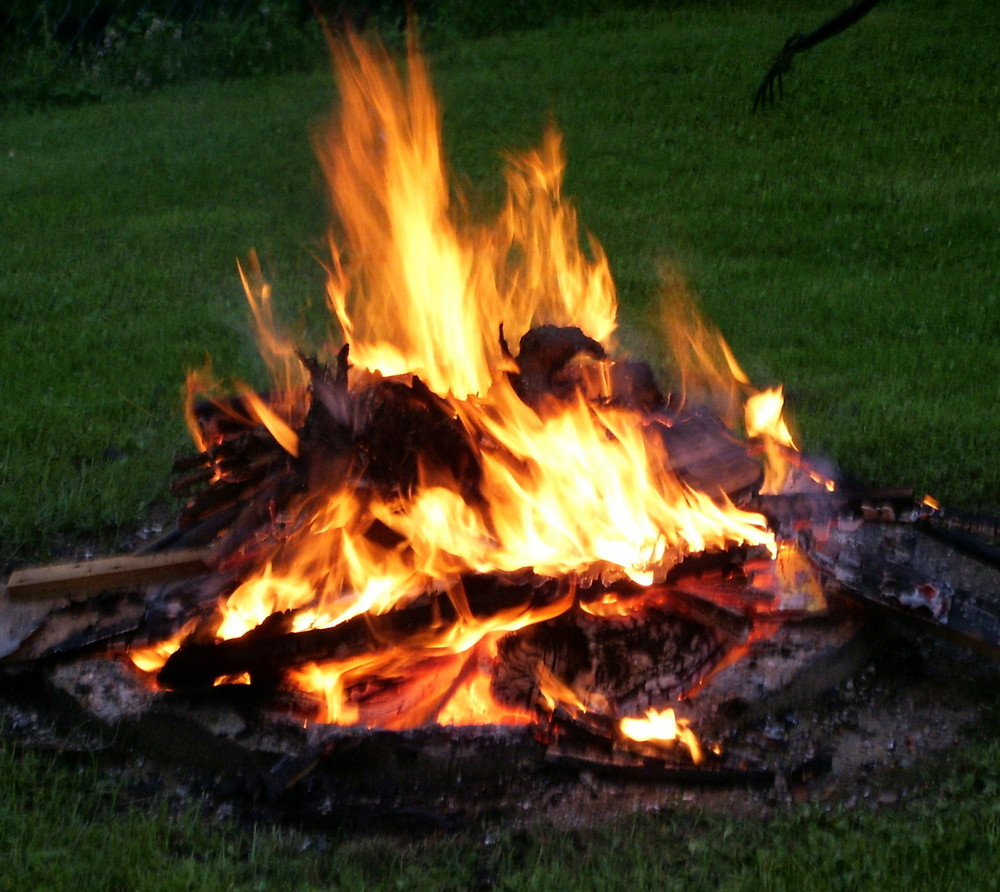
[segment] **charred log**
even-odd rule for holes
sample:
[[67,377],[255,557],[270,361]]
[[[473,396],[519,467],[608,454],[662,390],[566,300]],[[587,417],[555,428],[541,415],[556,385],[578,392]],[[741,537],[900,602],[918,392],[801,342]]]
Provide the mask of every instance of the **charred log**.
[[[381,616],[359,616],[334,627],[296,632],[289,632],[291,617],[282,613],[239,638],[209,643],[191,643],[183,646],[168,659],[160,671],[158,681],[166,688],[179,689],[210,685],[218,678],[244,674],[271,679],[286,669],[314,662],[339,661],[365,654],[382,653],[394,647],[419,647],[431,645],[462,621],[456,603],[447,596],[430,596]],[[465,608],[476,618],[487,618],[511,611],[522,613],[554,604],[566,595],[565,584],[553,579],[472,576],[464,580]]]
[[535,407],[545,398],[567,399],[577,391],[576,382],[566,374],[567,367],[574,358],[582,354],[598,359],[605,358],[605,351],[599,343],[586,335],[578,327],[560,327],[549,325],[543,325],[530,330],[521,338],[517,358],[518,372],[509,376],[515,391],[525,404]]

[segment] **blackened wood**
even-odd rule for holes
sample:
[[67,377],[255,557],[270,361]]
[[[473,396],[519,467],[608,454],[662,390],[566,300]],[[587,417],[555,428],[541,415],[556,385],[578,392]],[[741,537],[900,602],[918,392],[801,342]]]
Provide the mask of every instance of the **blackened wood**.
[[183,548],[207,546],[216,540],[222,531],[226,530],[244,508],[242,503],[236,502],[196,521],[190,520],[186,522],[179,521],[177,525],[157,539],[142,547],[138,553],[151,553],[174,548]]
[[[211,685],[217,678],[248,673],[271,677],[285,669],[313,662],[339,661],[365,654],[381,653],[392,647],[425,645],[435,633],[444,633],[459,621],[458,611],[447,597],[428,598],[380,616],[362,615],[330,628],[291,632],[282,629],[280,615],[238,638],[206,644],[194,643],[184,645],[167,660],[157,678],[165,688],[179,689]],[[551,605],[566,596],[565,584],[553,579],[530,578],[526,580],[509,578],[467,577],[463,593],[473,617],[483,618],[519,608],[524,612]]]
[[185,474],[200,469],[205,469],[210,465],[211,457],[208,452],[199,452],[178,458],[173,464],[171,468],[171,474]]
[[996,517],[959,511],[949,508],[937,514],[932,515],[928,524],[936,529],[941,529],[964,533],[982,542],[1000,546],[1000,517]]
[[289,472],[268,479],[250,495],[238,502],[239,510],[216,542],[215,551],[219,560],[227,559],[250,543],[256,548],[264,548],[269,537],[279,535],[275,528],[275,518],[287,509],[290,504],[301,492],[301,481],[295,473]]
[[668,783],[697,786],[737,788],[773,788],[776,774],[771,770],[746,768],[685,766],[656,761],[624,762],[607,761],[603,759],[562,752],[556,748],[550,748],[545,754],[545,763],[551,767],[581,773],[585,772],[621,782],[656,783]]
[[578,609],[544,623],[538,623],[503,637],[498,645],[498,660],[493,672],[492,691],[498,702],[525,709],[537,707],[540,690],[545,690],[545,674],[549,674],[584,703],[592,699],[616,704],[624,714],[639,715],[649,708],[676,701],[699,682],[723,657],[735,641],[725,632],[697,621],[661,590],[655,590],[647,603],[639,599],[623,614],[594,615]]
[[866,523],[855,529],[832,529],[828,537],[813,544],[812,555],[832,588],[913,627],[925,630],[1000,657],[1000,569],[939,540],[922,524]]
[[338,485],[369,483],[385,494],[410,493],[422,479],[447,479],[454,482],[467,500],[476,501],[482,472],[474,444],[446,401],[431,392],[417,376],[394,379],[371,374],[350,388],[340,373],[335,373],[320,364],[311,365],[313,400],[301,434],[301,456],[310,492],[329,492]]
[[170,491],[172,495],[179,495],[196,486],[209,483],[212,480],[216,473],[215,469],[208,467],[202,467],[187,473],[171,482]]
[[566,398],[577,390],[576,382],[564,373],[571,360],[582,354],[598,359],[604,359],[605,353],[603,347],[577,327],[559,327],[551,325],[542,325],[530,330],[521,338],[517,358],[518,372],[510,376],[511,383],[521,400],[531,406],[537,406],[546,397]]

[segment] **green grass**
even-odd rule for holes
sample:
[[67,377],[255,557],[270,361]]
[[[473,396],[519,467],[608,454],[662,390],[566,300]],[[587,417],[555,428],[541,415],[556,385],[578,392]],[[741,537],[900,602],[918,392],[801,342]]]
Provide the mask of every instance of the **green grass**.
[[[668,11],[608,15],[480,41],[436,40],[432,65],[444,105],[447,142],[455,170],[491,203],[499,193],[500,151],[536,142],[550,114],[567,135],[567,187],[585,224],[607,248],[623,302],[624,341],[653,356],[658,264],[680,265],[756,382],[785,382],[803,445],[878,483],[915,486],[959,507],[1000,507],[997,383],[1000,379],[998,85],[994,75],[1000,23],[971,1],[888,0],[851,31],[806,56],[787,79],[785,102],[755,117],[748,111],[756,83],[771,55],[795,29],[812,27],[827,11],[791,0],[780,5],[674,3]],[[333,86],[322,73],[186,86],[97,105],[0,118],[0,383],[0,563],[42,558],[57,542],[100,539],[107,548],[166,499],[170,461],[188,448],[178,408],[183,371],[212,354],[218,373],[262,382],[234,262],[255,247],[291,319],[322,299],[324,199],[307,129],[327,108]],[[391,840],[329,841],[317,852],[298,837],[202,828],[198,821],[133,811],[100,777],[4,751],[0,760],[0,840],[10,860],[0,888],[423,888],[598,889],[743,888],[995,888],[997,750],[985,743],[941,766],[918,805],[895,812],[796,810],[770,824],[678,814],[616,819],[598,831],[502,833],[491,844],[471,834],[405,846]]]
[[360,890],[581,890],[639,892],[764,889],[776,891],[997,889],[996,852],[1000,837],[1000,747],[991,742],[974,755],[955,756],[942,776],[925,775],[923,786],[906,805],[880,810],[869,805],[847,810],[808,805],[753,822],[702,811],[693,805],[652,813],[611,818],[601,828],[476,828],[424,837],[322,835],[264,827],[250,829],[203,818],[192,804],[172,816],[164,804],[140,807],[126,782],[110,780],[93,766],[69,768],[45,756],[0,748],[0,792],[5,803],[20,802],[20,808],[0,807],[0,837],[6,857],[0,890],[150,890]]

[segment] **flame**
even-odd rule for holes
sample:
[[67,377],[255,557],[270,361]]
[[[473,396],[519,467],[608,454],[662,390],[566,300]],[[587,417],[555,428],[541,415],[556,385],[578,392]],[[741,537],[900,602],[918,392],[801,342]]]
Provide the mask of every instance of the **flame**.
[[668,359],[680,384],[682,397],[687,401],[712,407],[731,429],[737,425],[743,401],[752,391],[749,381],[722,335],[698,310],[696,298],[676,270],[668,268],[662,271],[662,331],[669,350]]
[[496,701],[492,693],[491,667],[497,653],[498,634],[487,635],[475,649],[448,693],[447,702],[435,718],[436,722],[443,725],[473,725],[490,724],[521,725],[533,723],[538,717],[532,712],[507,706]]
[[341,264],[342,250],[335,244],[327,299],[350,344],[354,363],[386,374],[415,373],[435,392],[462,398],[487,392],[504,360],[495,334],[500,321],[510,337],[519,338],[537,320],[581,326],[606,343],[615,327],[616,303],[607,261],[598,248],[592,261],[580,251],[574,212],[559,198],[563,165],[559,136],[551,130],[539,150],[510,158],[507,203],[494,227],[462,229],[450,201],[451,192],[441,150],[440,116],[424,63],[411,39],[404,82],[385,53],[351,36],[334,47],[342,107],[341,115],[317,141],[317,151],[330,185],[331,199],[345,233],[348,263]]
[[169,638],[154,642],[144,646],[134,646],[129,649],[128,656],[134,665],[143,672],[152,673],[158,671],[168,657],[178,650],[186,637],[193,629],[195,624],[193,621],[189,621]]
[[783,417],[784,396],[781,386],[750,395],[747,399],[745,406],[745,425],[748,436],[759,438],[763,445],[766,462],[764,483],[760,492],[773,494],[780,493],[789,469],[782,446],[795,451],[796,447]]
[[645,718],[621,718],[619,728],[624,737],[640,742],[680,742],[688,748],[693,762],[697,765],[703,761],[704,755],[698,738],[690,728],[686,720],[677,718],[673,707],[661,711],[651,708],[647,710]]
[[759,391],[755,390],[720,332],[698,312],[695,298],[676,271],[668,269],[663,274],[663,324],[665,339],[670,349],[669,359],[681,384],[681,393],[684,400],[712,407],[730,428],[737,427],[742,406],[743,424],[746,436],[760,440],[765,458],[765,478],[760,492],[773,494],[781,492],[789,470],[786,450],[798,451],[784,418],[784,396],[781,386]]
[[[697,492],[674,475],[661,440],[638,411],[588,401],[583,394],[528,405],[511,382],[519,367],[506,346],[539,325],[576,326],[607,351],[612,350],[618,304],[606,256],[594,239],[582,248],[575,212],[561,195],[564,161],[559,134],[550,128],[538,149],[508,156],[507,199],[491,226],[466,220],[448,179],[441,146],[440,117],[425,65],[411,39],[402,75],[385,52],[349,34],[334,47],[342,110],[315,139],[339,227],[331,237],[326,300],[349,348],[348,394],[358,394],[384,378],[421,382],[442,400],[475,454],[479,475],[475,495],[425,462],[414,485],[389,493],[367,484],[355,468],[311,487],[274,520],[267,559],[226,599],[216,634],[221,638],[239,637],[276,612],[288,611],[293,630],[329,627],[361,615],[386,613],[431,592],[448,597],[460,617],[405,651],[395,646],[355,662],[307,666],[294,672],[296,682],[324,699],[328,721],[402,727],[430,720],[452,722],[501,714],[482,686],[496,651],[489,645],[497,634],[557,615],[573,605],[572,593],[541,610],[512,610],[484,621],[472,616],[462,594],[461,575],[524,570],[551,577],[623,578],[648,587],[687,554],[741,543],[776,548],[763,516],[734,507],[723,495]],[[300,430],[315,394],[301,353],[276,325],[269,289],[253,256],[240,273],[257,328],[261,353],[274,373],[275,389],[267,401],[238,384],[244,407],[293,457],[301,454]],[[682,375],[686,390],[703,389],[719,396],[725,418],[747,394],[747,434],[791,446],[780,416],[780,391],[755,394],[724,340],[695,314],[685,327],[670,326],[675,353],[693,356]],[[375,681],[405,690],[409,713],[368,715],[357,698]],[[695,754],[698,743],[680,722],[675,733]],[[209,388],[207,374],[189,378],[190,394]],[[339,351],[333,342],[318,354],[325,363]],[[190,399],[188,421],[198,430]],[[199,449],[211,446],[198,432]]]

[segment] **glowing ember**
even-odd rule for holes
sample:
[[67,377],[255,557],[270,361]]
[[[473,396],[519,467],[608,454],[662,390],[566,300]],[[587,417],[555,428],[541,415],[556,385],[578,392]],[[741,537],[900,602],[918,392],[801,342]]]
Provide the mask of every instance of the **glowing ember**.
[[693,761],[697,764],[703,761],[704,755],[699,741],[684,719],[678,719],[673,708],[667,708],[662,711],[651,709],[647,710],[645,718],[622,718],[619,724],[620,731],[626,737],[639,742],[680,742],[688,748]]

